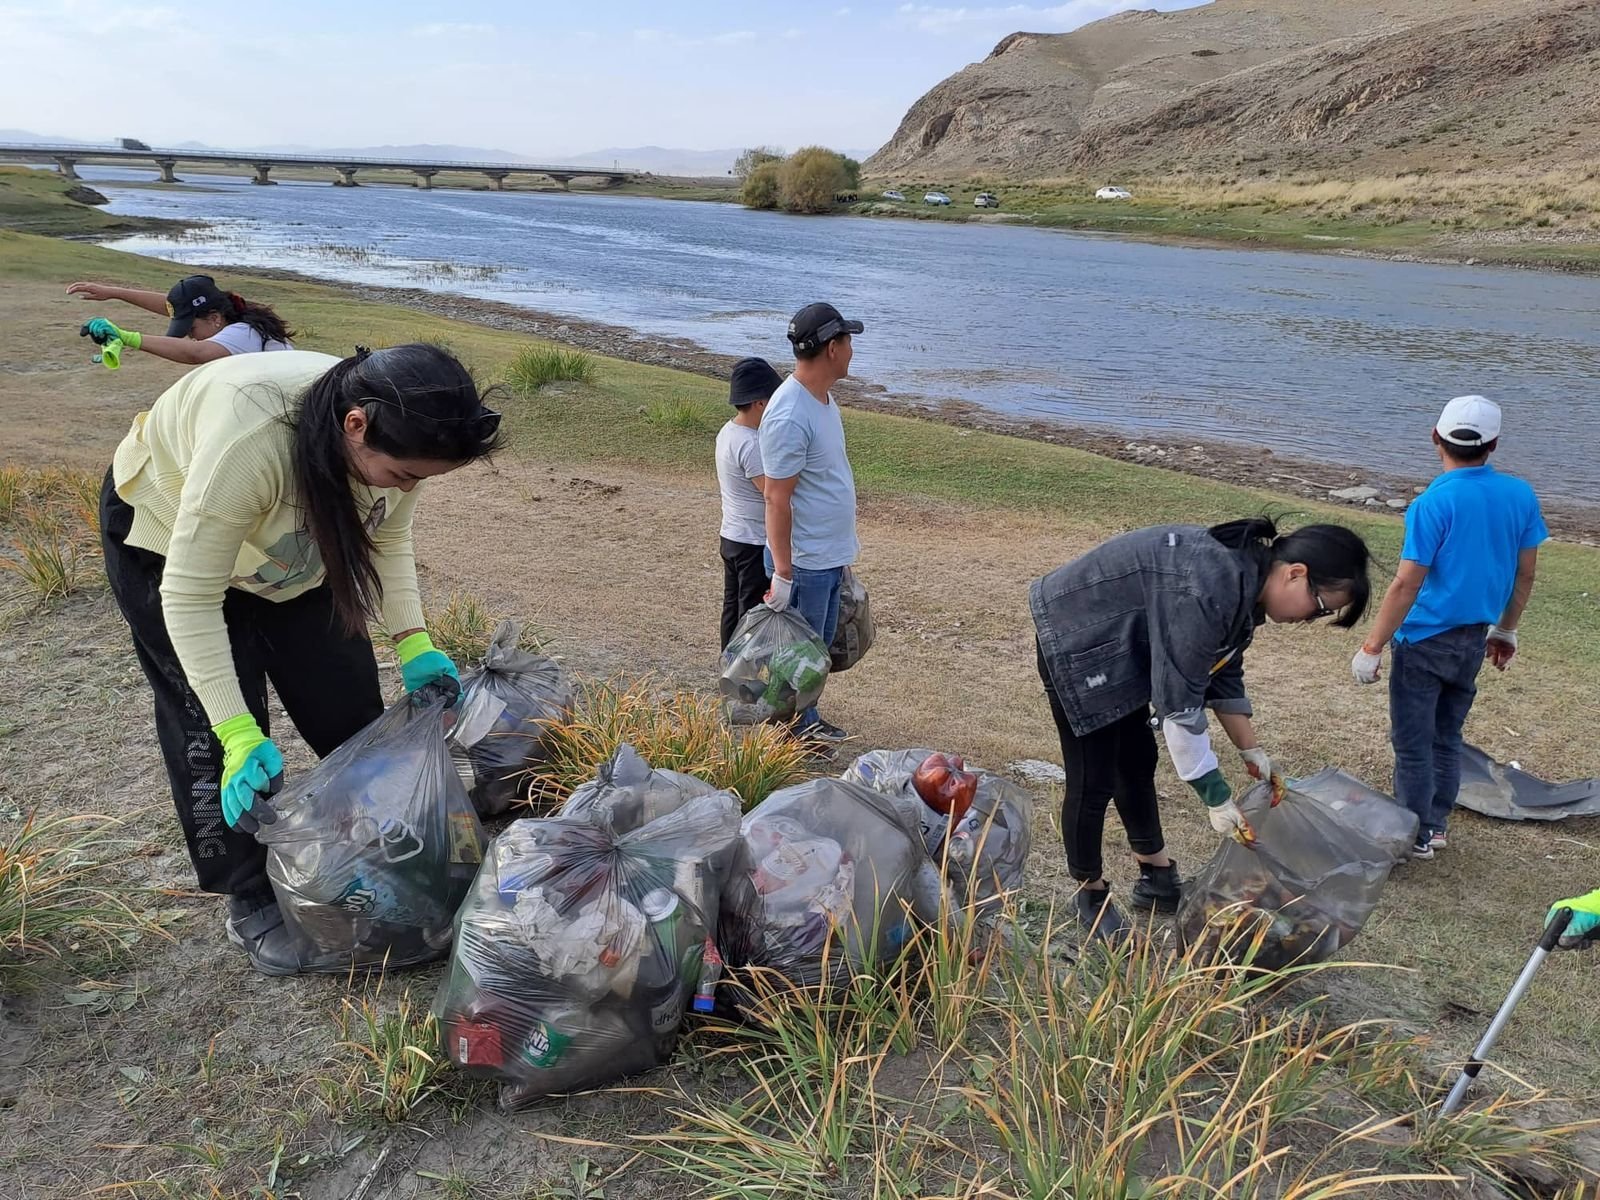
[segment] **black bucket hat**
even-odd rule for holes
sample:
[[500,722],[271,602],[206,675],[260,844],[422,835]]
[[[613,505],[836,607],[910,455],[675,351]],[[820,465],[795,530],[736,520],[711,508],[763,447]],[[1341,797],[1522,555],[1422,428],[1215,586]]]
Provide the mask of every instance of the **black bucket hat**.
[[731,370],[729,400],[734,406],[742,406],[770,399],[782,381],[777,371],[764,358],[750,357],[737,361]]

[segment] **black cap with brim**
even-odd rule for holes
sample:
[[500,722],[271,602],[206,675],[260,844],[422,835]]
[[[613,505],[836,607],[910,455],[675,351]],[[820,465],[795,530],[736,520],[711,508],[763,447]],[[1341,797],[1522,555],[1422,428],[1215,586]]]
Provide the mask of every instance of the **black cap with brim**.
[[731,371],[729,399],[731,404],[738,407],[768,400],[782,383],[781,375],[765,360],[757,356],[736,361]]
[[166,336],[176,338],[188,337],[196,318],[211,312],[231,310],[232,305],[226,293],[219,289],[211,277],[204,275],[192,275],[180,280],[167,292],[167,310],[170,320]]
[[804,306],[789,322],[787,336],[797,352],[808,352],[842,335],[863,333],[865,327],[861,321],[846,320],[832,304],[819,302]]

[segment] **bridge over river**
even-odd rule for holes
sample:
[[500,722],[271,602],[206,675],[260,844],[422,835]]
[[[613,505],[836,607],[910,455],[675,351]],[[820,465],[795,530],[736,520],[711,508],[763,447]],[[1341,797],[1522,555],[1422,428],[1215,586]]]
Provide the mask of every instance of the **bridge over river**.
[[253,184],[271,185],[270,171],[277,166],[325,168],[334,172],[333,186],[357,186],[356,174],[361,169],[411,171],[416,177],[416,187],[431,188],[433,178],[442,171],[477,173],[489,178],[495,190],[503,190],[505,179],[514,174],[542,175],[566,187],[573,178],[595,178],[611,188],[646,173],[634,170],[520,163],[467,162],[319,155],[276,154],[220,150],[189,150],[111,146],[0,143],[0,161],[53,161],[64,178],[77,179],[76,165],[82,162],[150,162],[159,169],[161,182],[180,182],[175,172],[179,163],[243,165],[254,169]]

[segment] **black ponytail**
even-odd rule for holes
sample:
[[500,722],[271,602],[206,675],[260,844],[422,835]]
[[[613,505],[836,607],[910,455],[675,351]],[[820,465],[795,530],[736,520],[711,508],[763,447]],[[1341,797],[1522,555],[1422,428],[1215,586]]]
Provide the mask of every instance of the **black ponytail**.
[[1363,539],[1351,529],[1337,524],[1312,524],[1280,536],[1275,520],[1265,516],[1232,521],[1212,527],[1208,532],[1215,539],[1231,549],[1260,556],[1264,569],[1276,562],[1300,563],[1306,567],[1312,589],[1345,592],[1350,598],[1333,622],[1337,627],[1352,628],[1362,620],[1370,599],[1370,552]]
[[490,455],[499,445],[499,415],[485,408],[474,381],[464,366],[445,350],[429,344],[411,344],[370,353],[363,350],[331,367],[306,390],[293,414],[292,470],[307,532],[318,547],[336,611],[348,631],[359,633],[378,610],[382,588],[373,558],[374,546],[351,487],[356,481],[343,424],[350,410],[361,406],[367,417],[365,446],[396,458],[447,462],[459,465]]
[[287,343],[295,336],[278,314],[268,306],[249,302],[236,293],[229,292],[226,296],[232,311],[222,310],[227,323],[241,322],[246,324],[262,337],[264,342],[277,341]]

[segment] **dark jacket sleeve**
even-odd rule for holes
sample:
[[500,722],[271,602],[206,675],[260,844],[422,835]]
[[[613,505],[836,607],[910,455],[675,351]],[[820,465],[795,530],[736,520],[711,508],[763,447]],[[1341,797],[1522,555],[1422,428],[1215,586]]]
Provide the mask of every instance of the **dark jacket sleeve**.
[[1226,626],[1211,603],[1188,588],[1173,587],[1157,590],[1151,597],[1148,609],[1151,665],[1151,696],[1157,720],[1174,719],[1180,724],[1199,732],[1206,724],[1205,709],[1217,647],[1225,635]]
[[1238,714],[1248,717],[1253,716],[1253,709],[1245,688],[1243,669],[1244,650],[1240,648],[1224,666],[1211,676],[1205,699],[1207,707],[1221,714]]

